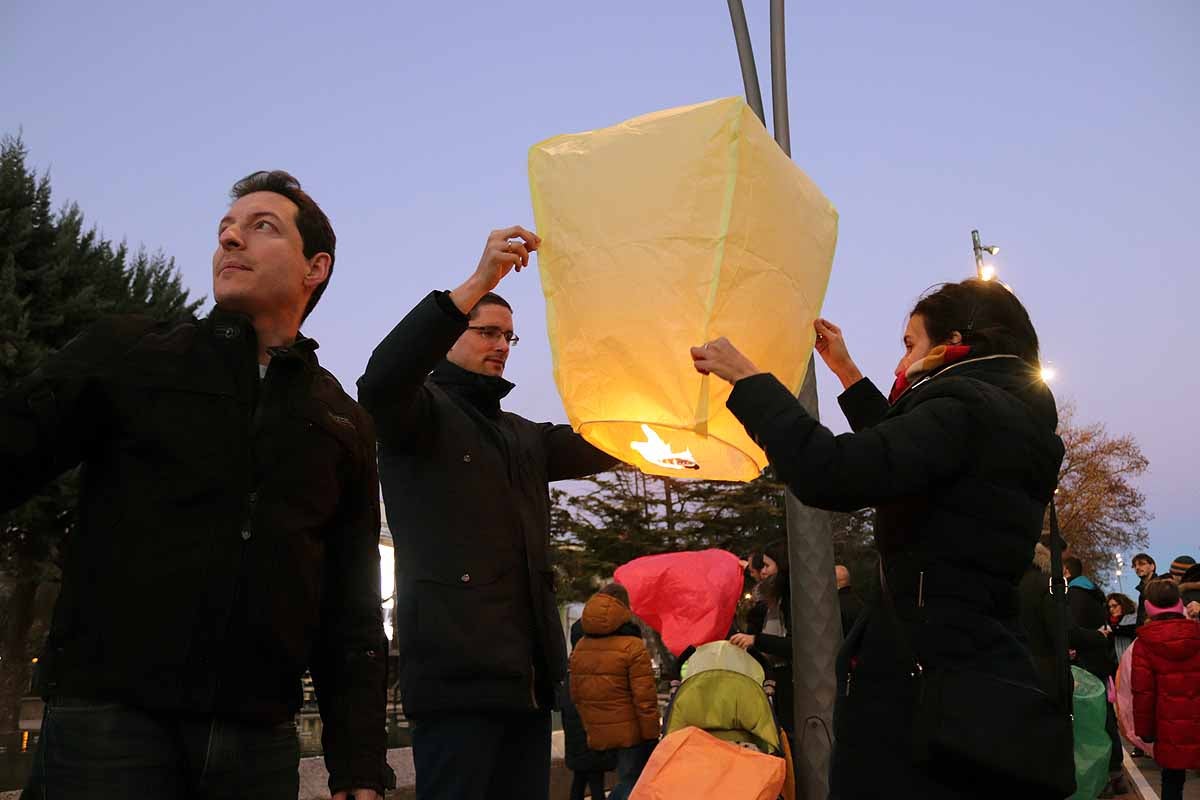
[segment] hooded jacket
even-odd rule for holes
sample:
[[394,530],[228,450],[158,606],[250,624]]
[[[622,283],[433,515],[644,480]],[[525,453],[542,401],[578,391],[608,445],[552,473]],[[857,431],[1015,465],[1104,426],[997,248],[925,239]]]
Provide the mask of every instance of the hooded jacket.
[[1169,613],[1160,615],[1141,627],[1133,651],[1132,686],[1136,735],[1145,740],[1154,742],[1154,756],[1159,765],[1168,769],[1200,769],[1200,622]]
[[570,660],[570,692],[586,729],[589,747],[595,750],[626,748],[657,739],[660,729],[656,685],[649,655],[630,610],[613,596],[597,594],[586,604],[581,621],[585,636],[575,647]]
[[[1075,626],[1087,630],[1097,630],[1109,623],[1106,607],[1106,595],[1087,576],[1078,576],[1069,581],[1067,595],[1071,619]],[[1113,648],[1105,637],[1098,642],[1090,641],[1073,645],[1076,652],[1076,663],[1082,668],[1103,680],[1115,674],[1116,666]]]

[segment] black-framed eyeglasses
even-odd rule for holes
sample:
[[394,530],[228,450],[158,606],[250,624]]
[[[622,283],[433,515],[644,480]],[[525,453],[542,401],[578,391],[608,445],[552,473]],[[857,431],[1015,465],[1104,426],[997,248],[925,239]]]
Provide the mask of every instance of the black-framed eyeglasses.
[[521,338],[511,331],[505,331],[498,327],[494,326],[468,326],[468,330],[476,331],[477,333],[490,341],[496,342],[502,339],[506,340],[510,347],[516,346]]

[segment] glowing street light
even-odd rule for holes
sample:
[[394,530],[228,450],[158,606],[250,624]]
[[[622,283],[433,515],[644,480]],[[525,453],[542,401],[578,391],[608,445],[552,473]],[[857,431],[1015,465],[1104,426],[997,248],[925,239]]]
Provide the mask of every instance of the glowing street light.
[[1043,382],[1049,383],[1055,379],[1057,373],[1054,367],[1049,365],[1041,367],[1040,376]]
[[989,281],[995,279],[996,271],[994,265],[984,263],[983,258],[983,253],[986,252],[994,256],[999,252],[1000,248],[994,245],[982,246],[980,236],[978,230],[972,230],[972,237],[973,249],[977,272],[978,277],[982,280]]

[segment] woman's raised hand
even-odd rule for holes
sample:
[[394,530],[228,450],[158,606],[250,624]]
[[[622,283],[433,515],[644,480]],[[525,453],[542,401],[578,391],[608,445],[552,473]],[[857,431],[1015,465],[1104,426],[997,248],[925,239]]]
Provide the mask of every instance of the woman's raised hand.
[[842,383],[843,388],[847,389],[863,377],[850,355],[840,328],[827,320],[819,318],[814,321],[814,328],[817,334],[815,349],[820,354],[826,365]]

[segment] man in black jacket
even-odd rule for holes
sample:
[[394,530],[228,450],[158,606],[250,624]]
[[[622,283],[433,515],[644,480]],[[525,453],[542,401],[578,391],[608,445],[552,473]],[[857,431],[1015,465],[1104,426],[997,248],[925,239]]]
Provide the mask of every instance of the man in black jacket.
[[548,553],[549,481],[584,476],[613,467],[616,460],[588,444],[567,426],[535,423],[500,409],[500,402],[514,386],[502,377],[511,346],[516,344],[511,306],[491,291],[510,270],[524,267],[540,242],[535,234],[516,226],[491,233],[476,272],[452,292],[433,292],[418,304],[376,348],[359,383],[359,397],[378,425],[381,482],[396,550],[396,636],[400,651],[400,680],[406,717],[412,719],[417,794],[422,800],[514,797],[547,798],[550,755],[550,708],[566,670],[566,654]]
[[14,508],[64,470],[83,464],[77,524],[66,546],[62,588],[36,680],[47,705],[30,794],[62,798],[296,798],[299,752],[293,717],[302,701],[301,678],[307,668],[312,672],[324,724],[323,737],[332,795],[368,800],[384,790],[386,770],[384,721],[386,650],[380,610],[378,486],[371,419],[316,362],[316,343],[297,331],[325,288],[333,267],[335,238],[327,217],[293,177],[283,172],[258,172],[235,184],[213,258],[214,311],[207,318],[168,325],[137,317],[111,318],[80,335],[0,400],[0,511]]
[[1142,625],[1146,620],[1145,601],[1143,593],[1149,583],[1159,577],[1156,573],[1156,562],[1151,556],[1145,553],[1138,553],[1131,561],[1133,569],[1140,579],[1136,588],[1139,596],[1137,608],[1137,625]]

